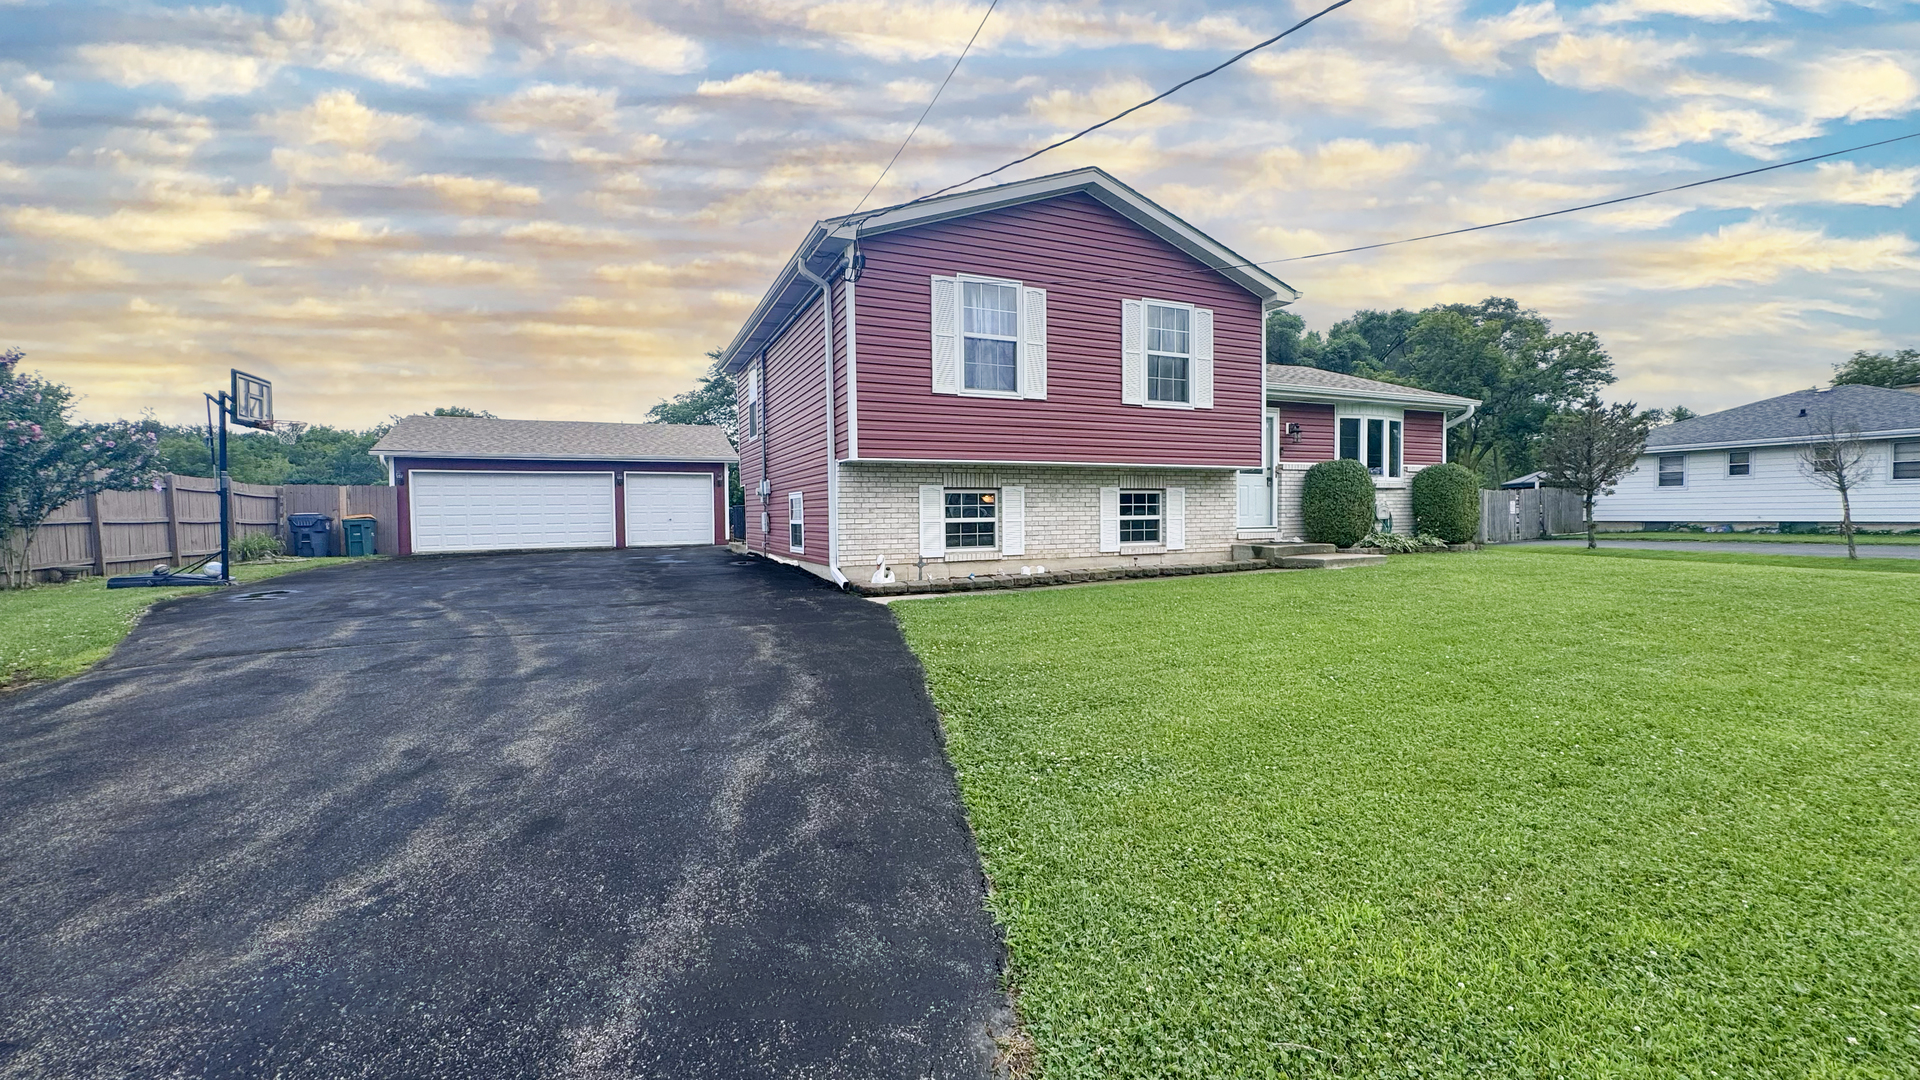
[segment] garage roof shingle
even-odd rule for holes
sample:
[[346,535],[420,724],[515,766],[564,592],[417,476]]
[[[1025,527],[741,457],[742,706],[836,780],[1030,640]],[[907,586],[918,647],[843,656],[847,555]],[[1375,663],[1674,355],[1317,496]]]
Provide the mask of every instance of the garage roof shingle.
[[453,458],[641,460],[716,462],[736,462],[738,457],[722,429],[713,425],[645,424],[593,422],[521,420],[413,415],[401,418],[372,448],[372,453]]

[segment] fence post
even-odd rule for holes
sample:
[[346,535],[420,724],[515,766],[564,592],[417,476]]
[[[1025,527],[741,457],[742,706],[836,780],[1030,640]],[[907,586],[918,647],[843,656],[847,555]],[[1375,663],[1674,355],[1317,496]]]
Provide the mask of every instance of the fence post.
[[349,488],[343,485],[336,485],[336,530],[337,538],[334,542],[333,555],[344,555],[346,542],[345,521],[349,508]]
[[89,532],[93,547],[93,572],[99,576],[105,576],[106,566],[103,525],[98,494],[87,495],[86,503],[89,525]]
[[167,541],[170,565],[178,567],[183,564],[180,541],[180,519],[174,474],[167,473],[164,482],[164,492],[168,519],[167,524]]

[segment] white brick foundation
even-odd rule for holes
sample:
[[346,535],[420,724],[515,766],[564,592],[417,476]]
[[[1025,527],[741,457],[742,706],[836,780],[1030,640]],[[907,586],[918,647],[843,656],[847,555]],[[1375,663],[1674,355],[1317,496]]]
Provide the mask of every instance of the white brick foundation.
[[[1008,466],[971,468],[854,462],[841,464],[839,501],[840,567],[849,578],[864,582],[881,554],[901,581],[913,581],[919,574],[919,486],[925,484],[972,488],[1025,487],[1025,554],[1000,561],[996,552],[957,552],[949,559],[929,560],[923,572],[929,579],[1017,571],[1023,566],[1045,566],[1048,570],[1137,565],[1180,565],[1226,561],[1235,538],[1237,515],[1236,473],[1229,470],[1125,470],[1095,467],[1040,467]],[[1162,546],[1128,546],[1120,553],[1099,552],[1099,490],[1113,485],[1125,488],[1186,489],[1186,547],[1168,552]]]

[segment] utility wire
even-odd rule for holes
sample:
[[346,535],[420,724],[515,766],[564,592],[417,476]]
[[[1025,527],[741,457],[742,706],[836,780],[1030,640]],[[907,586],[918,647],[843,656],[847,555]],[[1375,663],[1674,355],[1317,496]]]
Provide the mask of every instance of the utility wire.
[[[1182,276],[1236,269],[1262,267],[1374,250],[1545,219],[1700,187],[1845,155],[1920,137],[1920,130],[1904,135],[1716,177],[1547,212],[1390,241],[1285,258],[1232,264],[1159,274],[1153,277]],[[1137,279],[1104,278],[1100,279],[1065,279],[1035,283],[1054,284],[1095,284]]]
[[1274,44],[1332,12],[1347,5],[1353,0],[1338,0],[1327,7],[1273,36],[1247,48],[1214,67],[1180,82],[1167,90],[1098,123],[1000,166],[904,203],[903,207],[933,198],[988,177],[992,176],[1077,140],[1162,100],[1192,84],[1212,76],[1252,54]]
[[857,213],[874,192],[909,144],[965,58],[989,18],[997,6],[998,0],[993,0],[970,38],[908,134],[868,191],[855,207],[853,213]]

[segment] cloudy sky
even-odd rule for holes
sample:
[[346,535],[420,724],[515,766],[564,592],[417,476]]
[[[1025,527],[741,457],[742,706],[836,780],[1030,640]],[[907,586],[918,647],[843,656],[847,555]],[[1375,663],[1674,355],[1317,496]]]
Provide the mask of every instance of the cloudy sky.
[[[0,0],[0,344],[27,349],[30,365],[85,392],[84,414],[189,420],[232,365],[273,377],[281,417],[357,426],[453,402],[516,417],[632,420],[701,371],[704,352],[728,340],[811,220],[851,210],[877,175],[986,9],[983,0],[720,0],[683,4],[587,0],[244,0],[219,6],[82,0]],[[1592,4],[1357,0],[1304,32],[1114,129],[1006,174],[1008,179],[1095,163],[1256,259],[1280,258],[1513,217],[1920,130],[1920,4],[1831,0],[1613,0]],[[1306,295],[1295,309],[1318,329],[1351,311],[1511,295],[1567,328],[1596,330],[1618,362],[1618,397],[1709,410],[1817,383],[1853,349],[1920,346],[1920,141],[1562,220],[1275,268]],[[968,176],[1151,95],[1321,6],[1002,0],[970,57],[874,200],[894,202]]]

